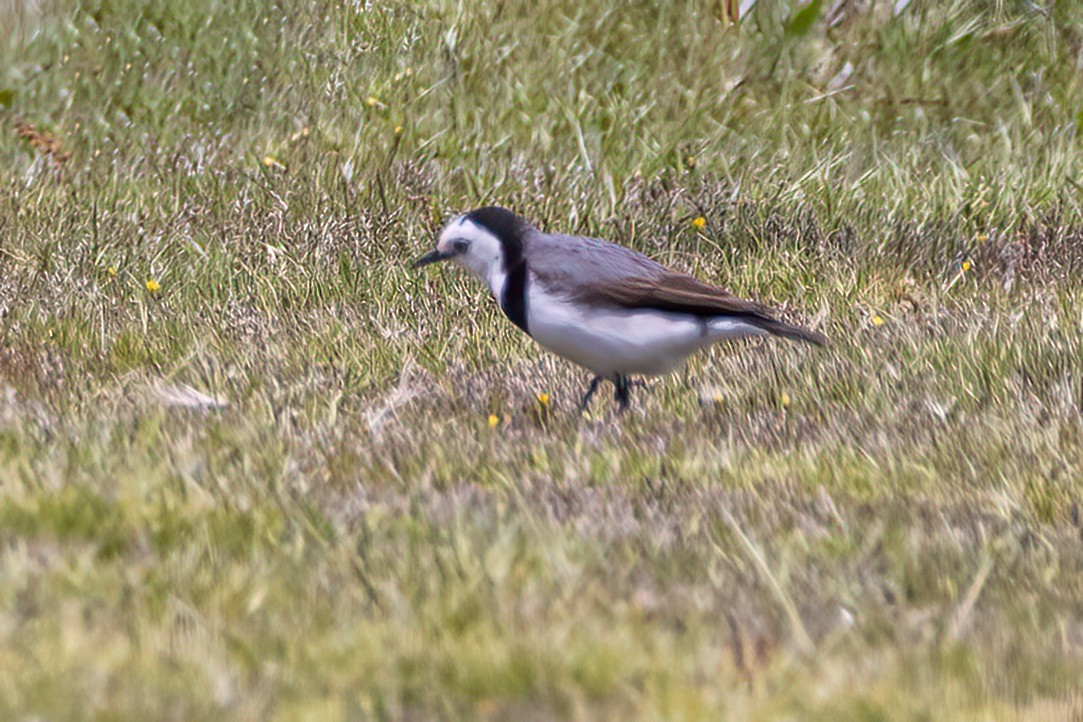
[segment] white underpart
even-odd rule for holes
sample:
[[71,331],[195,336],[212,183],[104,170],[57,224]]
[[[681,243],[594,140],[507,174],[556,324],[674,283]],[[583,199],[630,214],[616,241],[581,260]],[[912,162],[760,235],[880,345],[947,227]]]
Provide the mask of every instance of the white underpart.
[[437,250],[444,252],[452,251],[457,240],[466,240],[469,244],[467,252],[454,258],[456,262],[468,269],[476,278],[487,284],[494,296],[499,299],[506,279],[503,261],[503,248],[498,238],[486,229],[469,220],[463,215],[448,223],[437,240]]
[[705,320],[689,315],[649,310],[629,310],[571,302],[549,293],[531,277],[528,301],[528,329],[536,341],[548,350],[605,377],[617,375],[660,375],[672,371],[694,352],[722,339],[765,334],[763,330],[743,321],[724,318]]

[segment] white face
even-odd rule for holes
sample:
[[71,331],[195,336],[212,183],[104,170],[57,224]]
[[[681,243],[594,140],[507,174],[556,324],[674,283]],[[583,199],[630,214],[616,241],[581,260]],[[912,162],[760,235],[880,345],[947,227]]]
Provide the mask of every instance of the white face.
[[499,297],[504,284],[505,277],[503,259],[503,248],[498,238],[488,230],[463,216],[459,216],[448,223],[442,231],[438,239],[436,249],[443,254],[453,254],[453,260],[467,268],[474,276],[487,284],[494,295]]

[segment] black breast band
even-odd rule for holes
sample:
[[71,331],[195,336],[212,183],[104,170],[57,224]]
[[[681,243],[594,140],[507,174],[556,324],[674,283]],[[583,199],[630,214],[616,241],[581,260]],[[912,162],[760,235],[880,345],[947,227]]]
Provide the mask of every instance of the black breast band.
[[500,301],[501,308],[511,321],[529,335],[527,319],[527,281],[528,273],[526,259],[520,259],[518,263],[508,272]]

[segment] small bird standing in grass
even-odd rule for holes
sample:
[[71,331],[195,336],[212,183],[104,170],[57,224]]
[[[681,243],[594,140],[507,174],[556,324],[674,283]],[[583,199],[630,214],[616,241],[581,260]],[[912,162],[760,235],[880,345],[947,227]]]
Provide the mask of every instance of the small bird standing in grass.
[[612,381],[621,411],[630,403],[631,375],[663,375],[675,369],[693,352],[724,339],[763,335],[775,335],[824,346],[828,340],[820,333],[779,320],[769,308],[669,269],[642,254],[607,241],[585,237],[543,233],[512,212],[501,207],[484,207],[453,218],[441,231],[435,249],[414,262],[415,269],[443,260],[454,260],[487,285],[507,317],[543,347],[595,373],[579,407],[585,410],[602,380]]

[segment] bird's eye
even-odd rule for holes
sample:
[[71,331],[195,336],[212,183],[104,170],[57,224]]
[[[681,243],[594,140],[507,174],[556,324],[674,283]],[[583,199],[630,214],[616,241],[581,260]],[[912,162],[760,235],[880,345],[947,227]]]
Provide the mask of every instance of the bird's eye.
[[461,254],[466,252],[469,246],[469,242],[465,240],[460,239],[453,242],[453,246],[456,252]]

